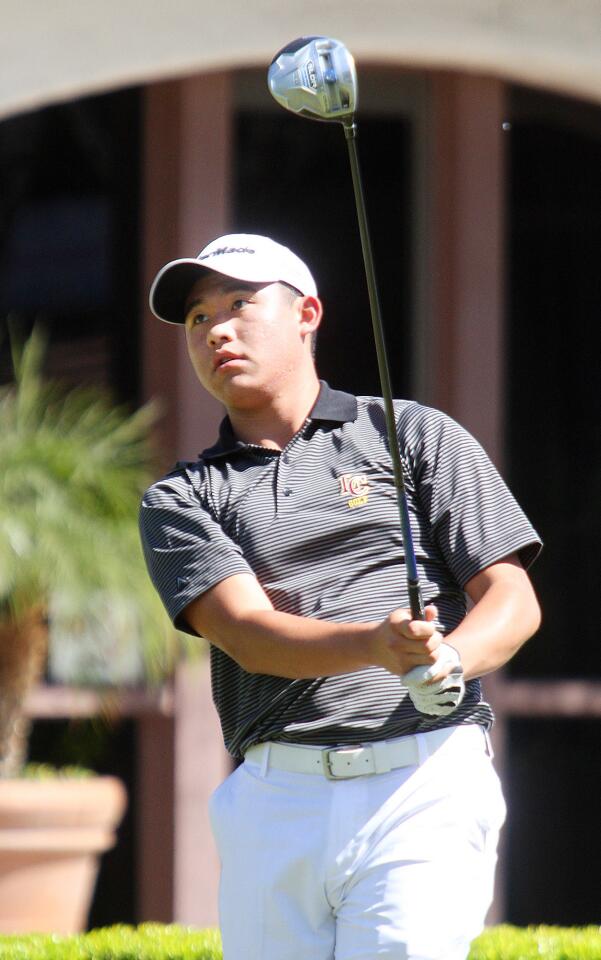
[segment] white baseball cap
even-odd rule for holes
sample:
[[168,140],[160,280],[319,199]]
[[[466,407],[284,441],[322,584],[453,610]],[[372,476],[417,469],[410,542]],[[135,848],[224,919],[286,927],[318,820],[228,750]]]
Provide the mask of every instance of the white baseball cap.
[[317,296],[317,288],[314,279],[305,263],[288,248],[265,236],[250,234],[231,234],[217,238],[204,247],[196,258],[184,258],[169,262],[159,271],[152,285],[149,298],[150,308],[159,319],[171,323],[184,323],[185,302],[192,286],[208,269],[241,280],[259,283],[283,282],[295,288],[303,295]]

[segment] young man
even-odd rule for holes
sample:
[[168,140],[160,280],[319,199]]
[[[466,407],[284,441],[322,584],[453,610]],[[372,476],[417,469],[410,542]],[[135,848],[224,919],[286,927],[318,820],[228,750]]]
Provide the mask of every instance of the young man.
[[[220,906],[225,960],[370,960],[375,957],[462,960],[482,925],[491,898],[498,832],[504,819],[504,804],[487,743],[493,714],[481,695],[479,677],[503,665],[539,626],[539,608],[525,569],[539,551],[539,539],[477,442],[444,414],[407,401],[394,402],[420,579],[428,606],[425,621],[411,621],[403,567],[403,551],[382,400],[339,393],[318,380],[311,345],[323,314],[314,280],[305,264],[286,248],[265,237],[232,234],[212,242],[195,258],[170,262],[159,272],[151,290],[150,306],[159,319],[183,325],[191,362],[202,385],[223,404],[227,413],[215,445],[150,487],[141,509],[142,538],[151,575],[177,628],[205,637],[210,644],[214,696],[229,752],[245,762],[215,791],[210,813],[222,863]],[[466,615],[466,594],[474,605]]]

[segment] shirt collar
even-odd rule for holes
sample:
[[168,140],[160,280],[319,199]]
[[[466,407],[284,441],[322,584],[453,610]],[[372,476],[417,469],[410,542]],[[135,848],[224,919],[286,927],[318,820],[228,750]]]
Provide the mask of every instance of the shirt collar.
[[[331,389],[325,381],[320,381],[320,391],[316,401],[309,415],[309,419],[313,421],[347,422],[357,420],[357,401],[355,396],[344,392]],[[233,432],[229,418],[226,416],[220,424],[218,441],[212,446],[204,450],[200,455],[202,459],[209,460],[250,449],[256,449],[237,438]]]
[[309,416],[311,420],[316,420],[340,422],[356,421],[358,413],[357,400],[355,396],[338,390],[334,390],[324,381],[320,381],[320,391],[315,404]]

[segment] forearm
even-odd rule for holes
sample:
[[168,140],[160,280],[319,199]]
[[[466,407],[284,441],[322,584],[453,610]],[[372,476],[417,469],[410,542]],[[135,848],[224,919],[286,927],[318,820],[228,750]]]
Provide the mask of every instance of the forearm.
[[499,564],[503,575],[486,583],[475,579],[467,589],[475,603],[459,626],[444,639],[459,651],[466,679],[487,674],[503,666],[536,631],[540,624],[540,609],[529,580],[523,569],[512,564]]
[[227,653],[248,672],[298,679],[335,675],[360,670],[370,665],[370,649],[375,623],[335,623],[296,616],[273,610],[254,610],[246,612],[227,624],[216,625],[205,633],[208,639]]
[[416,665],[435,663],[435,649],[442,638],[432,625],[436,610],[427,607],[425,622],[411,623],[408,611],[394,611],[383,621],[352,622],[340,623],[298,616],[275,610],[255,578],[248,575],[236,575],[221,582],[188,605],[183,612],[184,618],[198,633],[233,659],[247,672],[301,679],[355,672],[370,666],[380,666],[400,676]]

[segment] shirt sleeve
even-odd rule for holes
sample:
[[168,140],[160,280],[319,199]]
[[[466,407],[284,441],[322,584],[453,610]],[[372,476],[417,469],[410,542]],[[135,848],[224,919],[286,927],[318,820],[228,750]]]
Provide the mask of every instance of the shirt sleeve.
[[441,412],[419,406],[405,435],[410,439],[406,449],[412,462],[418,501],[428,516],[437,545],[458,583],[463,587],[474,576],[488,566],[516,552],[525,567],[529,566],[539,553],[542,545],[537,533],[485,452],[475,438],[451,418]]
[[208,505],[203,503],[184,469],[170,475],[152,485],[143,497],[140,510],[140,534],[146,562],[150,576],[174,625],[183,632],[196,633],[181,616],[182,611],[193,600],[219,582],[233,575],[253,572],[242,556],[241,548],[226,535],[212,513]]

